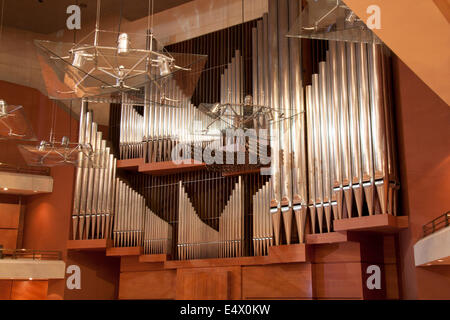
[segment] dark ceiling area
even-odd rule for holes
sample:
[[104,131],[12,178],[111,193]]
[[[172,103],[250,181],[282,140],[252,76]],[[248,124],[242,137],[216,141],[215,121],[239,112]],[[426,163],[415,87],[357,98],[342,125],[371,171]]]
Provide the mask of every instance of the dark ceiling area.
[[[3,21],[3,25],[33,32],[45,34],[56,32],[62,29],[66,28],[66,20],[69,16],[66,12],[68,5],[78,4],[81,8],[81,23],[88,23],[95,20],[96,14],[97,0],[4,0]],[[121,11],[124,18],[128,20],[133,21],[147,16],[149,3],[149,0],[102,0],[101,4],[101,16],[104,17],[112,14],[119,17]],[[157,13],[193,0],[154,0],[154,13]]]

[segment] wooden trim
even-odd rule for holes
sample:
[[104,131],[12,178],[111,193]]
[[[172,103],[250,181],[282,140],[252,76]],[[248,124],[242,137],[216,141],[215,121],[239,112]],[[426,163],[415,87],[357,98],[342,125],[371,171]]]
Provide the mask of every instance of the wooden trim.
[[272,264],[305,262],[307,261],[306,246],[305,244],[294,244],[290,245],[285,245],[269,247],[269,256],[240,257],[232,258],[199,259],[193,260],[166,261],[164,265],[165,269],[192,268],[215,267],[238,266],[263,265]]
[[91,240],[69,240],[67,243],[67,249],[70,250],[77,250],[96,251],[100,251],[105,250],[110,247],[112,246],[112,240],[110,239],[93,239]]
[[139,166],[143,165],[144,163],[144,158],[138,158],[136,159],[118,160],[117,163],[117,169],[121,169],[133,171],[138,171]]
[[170,259],[170,255],[164,254],[148,254],[146,255],[140,255],[138,261],[141,263],[159,263],[168,261]]
[[142,255],[143,249],[143,247],[138,246],[140,247],[117,247],[107,248],[106,251],[106,256],[138,256]]
[[272,263],[286,263],[305,262],[307,261],[306,246],[305,244],[290,244],[292,245],[287,245],[273,246],[269,247],[269,258]]
[[347,231],[342,231],[344,232],[331,232],[327,233],[311,234],[307,234],[306,237],[306,243],[309,244],[325,244],[336,243],[345,242],[349,241]]
[[155,175],[160,175],[178,173],[198,170],[202,170],[206,167],[206,163],[199,163],[192,160],[188,163],[175,164],[177,163],[171,161],[147,163],[140,165],[137,172],[148,174]]
[[257,257],[249,257],[227,258],[204,259],[188,260],[180,260],[166,261],[164,265],[165,269],[193,268],[218,267],[234,266],[251,265],[260,265],[269,264],[272,262],[268,256],[259,256]]
[[366,231],[386,233],[394,233],[398,232],[402,229],[408,228],[408,216],[395,216],[388,214],[379,214],[377,215],[358,217],[347,219],[333,220],[334,231],[345,231],[349,230],[356,231]]

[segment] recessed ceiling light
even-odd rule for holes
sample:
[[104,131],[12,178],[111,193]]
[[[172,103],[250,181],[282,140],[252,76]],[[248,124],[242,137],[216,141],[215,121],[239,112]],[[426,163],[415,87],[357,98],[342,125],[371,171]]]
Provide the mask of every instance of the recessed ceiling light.
[[32,192],[36,193],[39,191],[35,190]]
[[33,278],[29,278],[30,281],[34,279]]
[[6,187],[3,188],[4,191],[8,191],[8,188]]
[[440,259],[436,260],[439,262],[443,262],[445,260]]

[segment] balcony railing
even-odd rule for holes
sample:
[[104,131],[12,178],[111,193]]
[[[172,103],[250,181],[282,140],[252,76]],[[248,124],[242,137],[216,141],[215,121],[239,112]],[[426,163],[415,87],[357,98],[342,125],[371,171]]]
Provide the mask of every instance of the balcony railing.
[[425,237],[433,233],[450,225],[450,211],[449,211],[444,214],[436,218],[423,226],[423,237]]
[[0,259],[6,259],[4,258],[15,259],[20,259],[43,260],[62,260],[62,252],[60,251],[43,250],[21,249],[6,249],[0,248]]

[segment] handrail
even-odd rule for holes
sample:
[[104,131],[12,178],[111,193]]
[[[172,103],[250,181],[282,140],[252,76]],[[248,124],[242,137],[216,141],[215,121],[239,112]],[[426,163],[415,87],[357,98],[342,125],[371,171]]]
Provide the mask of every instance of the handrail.
[[23,249],[6,249],[0,248],[0,259],[5,258],[3,257],[8,257],[12,259],[22,259],[43,260],[62,260],[62,252],[53,250],[45,250]]
[[425,237],[437,231],[450,225],[450,211],[448,211],[442,215],[437,217],[423,226],[423,237]]

